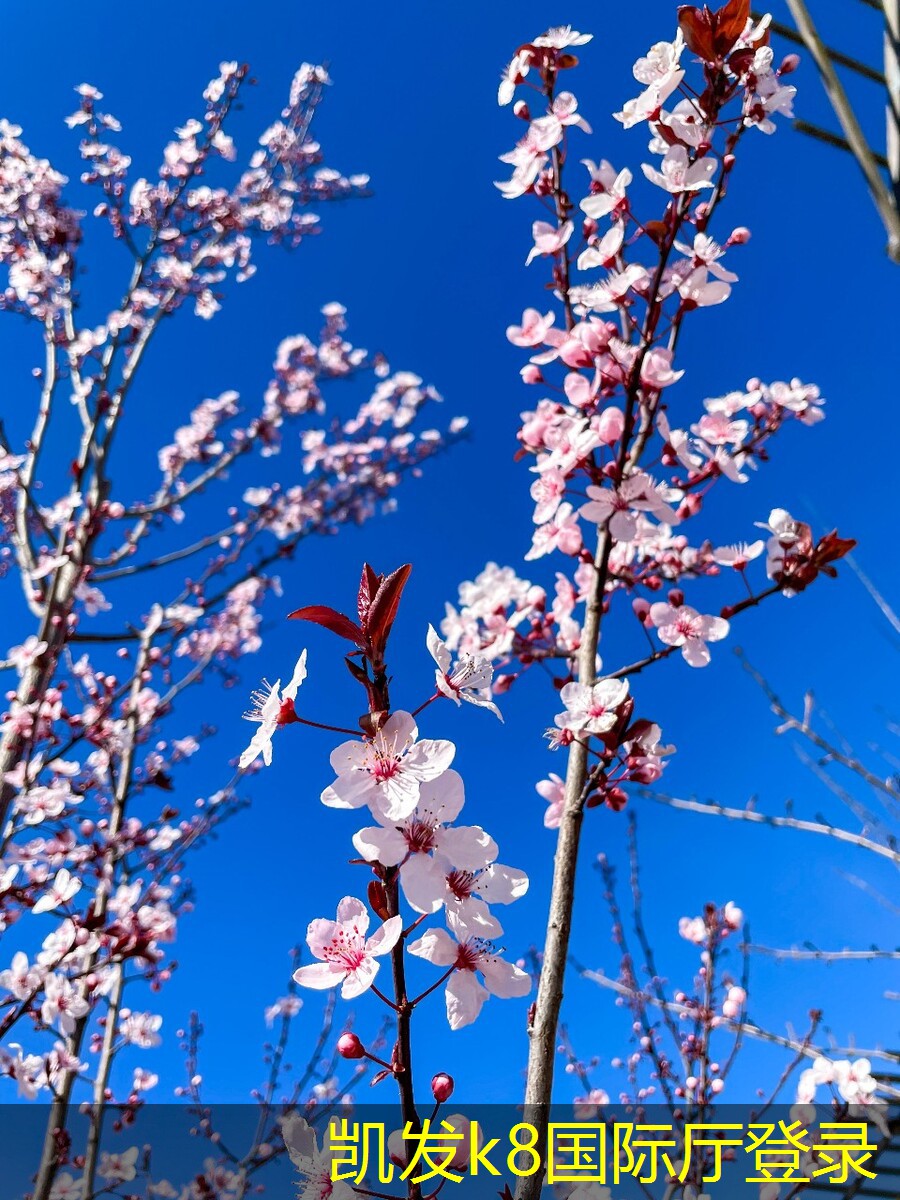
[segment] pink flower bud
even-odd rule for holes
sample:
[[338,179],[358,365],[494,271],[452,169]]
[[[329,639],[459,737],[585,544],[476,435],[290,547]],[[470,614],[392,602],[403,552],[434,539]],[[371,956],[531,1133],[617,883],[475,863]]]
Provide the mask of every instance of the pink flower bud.
[[495,695],[505,694],[511,687],[518,677],[518,674],[503,674],[496,677],[493,682],[493,691]]
[[597,434],[604,445],[610,446],[616,443],[621,437],[624,430],[624,413],[617,406],[611,406],[601,413],[597,422]]
[[529,108],[527,104],[524,100],[518,100],[513,107],[513,112],[515,116],[526,121],[530,121],[531,117]]
[[737,227],[732,232],[728,240],[728,244],[733,245],[740,245],[745,244],[751,239],[751,231],[746,227]]
[[785,56],[778,71],[779,75],[789,74],[796,70],[799,65],[801,60],[799,54],[792,53]]
[[725,1082],[720,1077],[711,1081],[710,1088],[713,1094],[718,1094],[722,1092],[725,1086]]
[[632,607],[635,615],[645,626],[649,621],[650,605],[644,598],[637,598],[632,601]]
[[543,377],[539,367],[533,364],[528,364],[522,368],[520,373],[523,381],[527,384],[533,384],[541,382]]
[[685,520],[697,514],[700,510],[702,506],[702,496],[698,493],[689,493],[682,500],[677,511],[680,519]]
[[358,1037],[354,1033],[343,1033],[339,1039],[337,1045],[337,1051],[344,1059],[359,1059],[365,1057],[366,1052],[365,1048]]
[[434,1098],[438,1103],[442,1103],[449,1099],[454,1090],[454,1081],[452,1077],[445,1073],[438,1073],[432,1079],[431,1084],[431,1088]]

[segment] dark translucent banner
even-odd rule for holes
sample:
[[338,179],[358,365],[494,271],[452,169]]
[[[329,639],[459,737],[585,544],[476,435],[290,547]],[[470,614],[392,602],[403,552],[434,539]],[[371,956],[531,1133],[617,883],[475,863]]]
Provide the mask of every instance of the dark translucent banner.
[[142,1197],[146,1200],[237,1200],[261,1194],[274,1200],[302,1195],[312,1200],[353,1200],[353,1196],[409,1197],[495,1196],[537,1172],[544,1172],[552,1200],[606,1200],[640,1196],[648,1200],[707,1195],[723,1200],[784,1200],[796,1194],[900,1198],[900,1110],[883,1106],[851,1109],[719,1106],[713,1115],[662,1107],[555,1108],[544,1116],[513,1107],[450,1102],[434,1112],[432,1105],[420,1105],[417,1119],[405,1124],[396,1105],[302,1108],[223,1105],[199,1111],[176,1105],[147,1105],[134,1112],[108,1109],[101,1118],[89,1106],[68,1114],[64,1126],[54,1125],[50,1107],[25,1105],[0,1106],[0,1200],[91,1200],[96,1196]]

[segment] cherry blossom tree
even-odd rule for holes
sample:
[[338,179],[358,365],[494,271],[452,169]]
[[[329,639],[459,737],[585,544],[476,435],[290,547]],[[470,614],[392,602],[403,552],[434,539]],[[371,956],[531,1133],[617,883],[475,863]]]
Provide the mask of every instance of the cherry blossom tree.
[[[525,414],[519,434],[521,456],[532,461],[535,529],[527,562],[559,554],[554,593],[493,562],[461,591],[441,625],[443,644],[430,629],[427,640],[443,677],[433,697],[407,713],[392,710],[384,651],[408,569],[383,578],[364,568],[358,600],[359,622],[316,603],[292,615],[324,625],[355,647],[346,664],[366,691],[368,706],[356,738],[331,756],[337,779],[321,796],[328,807],[368,808],[379,826],[357,832],[353,842],[376,875],[367,896],[378,927],[357,898],[340,900],[337,922],[313,921],[307,940],[320,965],[298,972],[301,986],[340,986],[351,997],[367,987],[396,1017],[396,1044],[384,1077],[395,1076],[404,1128],[421,1130],[413,1076],[411,1018],[431,992],[444,985],[451,1029],[475,1020],[487,995],[524,996],[529,981],[480,940],[500,930],[490,904],[514,899],[526,884],[518,871],[493,866],[494,847],[475,863],[463,861],[477,837],[466,831],[462,854],[439,850],[436,833],[445,823],[429,793],[451,774],[452,748],[444,741],[419,741],[415,718],[432,703],[475,681],[501,696],[536,663],[550,669],[560,695],[548,745],[565,753],[566,769],[537,785],[558,841],[544,947],[537,957],[537,996],[529,1012],[525,1115],[545,1145],[583,826],[588,808],[619,811],[636,791],[660,778],[673,748],[664,744],[660,718],[636,712],[635,677],[678,652],[688,668],[704,668],[741,613],[778,597],[795,597],[826,575],[854,544],[833,532],[820,538],[780,507],[727,547],[687,532],[724,487],[745,484],[772,452],[771,440],[792,425],[811,426],[823,418],[823,401],[815,384],[754,379],[691,410],[673,389],[686,373],[675,362],[685,325],[699,323],[704,308],[726,302],[737,279],[729,255],[751,236],[742,225],[714,239],[712,230],[732,184],[744,137],[774,133],[777,115],[791,112],[793,56],[778,65],[769,42],[768,18],[755,22],[743,0],[732,0],[716,13],[683,6],[674,40],[654,44],[633,70],[641,91],[614,116],[626,127],[649,131],[651,161],[641,164],[647,187],[632,190],[633,172],[585,158],[581,200],[573,197],[571,142],[591,133],[573,93],[561,85],[591,36],[561,26],[518,48],[501,81],[499,99],[526,128],[504,160],[513,170],[497,187],[506,199],[534,198],[542,208],[526,263],[547,262],[554,306],[528,309],[507,336],[529,354],[522,381],[549,394]],[[725,936],[739,926],[736,906],[715,907],[688,925],[712,957]],[[430,961],[441,974],[422,993],[409,996],[406,954]],[[719,1091],[705,1048],[685,1061],[707,1073],[681,1090],[708,1099]],[[732,600],[703,605],[702,582],[723,574],[735,584]],[[723,1001],[741,1024],[741,984],[726,977]],[[543,1185],[543,1168],[518,1183],[521,1200],[534,1200]],[[375,981],[386,950],[392,956],[392,992],[384,993]],[[635,638],[647,647],[633,661],[619,656]],[[601,661],[597,648],[605,631],[613,661]],[[401,896],[419,917],[399,921]],[[443,910],[446,928],[420,923]]]
[[[66,122],[79,138],[81,195],[123,263],[120,293],[111,300],[83,291],[87,220],[68,197],[78,188],[25,145],[20,127],[0,121],[0,259],[5,275],[0,305],[41,351],[30,430],[11,411],[9,428],[0,430],[0,552],[12,646],[3,665],[11,679],[0,742],[0,925],[6,953],[0,976],[0,1066],[21,1096],[51,1101],[33,1197],[61,1196],[60,1166],[78,1162],[77,1193],[86,1200],[110,1174],[99,1149],[105,1111],[115,1102],[118,1124],[131,1121],[157,1080],[138,1066],[128,1096],[114,1097],[110,1084],[113,1060],[160,1043],[162,1017],[148,1006],[171,975],[170,945],[193,897],[184,869],[188,854],[243,805],[239,784],[246,762],[235,764],[189,812],[171,796],[179,770],[213,732],[184,700],[196,685],[233,683],[237,660],[260,649],[263,602],[283,590],[279,575],[306,537],[367,520],[389,504],[398,485],[458,434],[425,427],[421,413],[440,398],[422,380],[349,342],[343,306],[328,302],[320,334],[288,336],[277,348],[270,383],[259,401],[245,405],[234,391],[170,410],[179,424],[145,465],[159,474],[150,496],[133,495],[122,434],[149,404],[138,377],[158,330],[173,320],[212,319],[224,301],[226,284],[250,279],[261,244],[292,248],[319,231],[321,204],[365,197],[368,179],[328,168],[311,127],[329,81],[325,68],[304,64],[295,75],[284,107],[241,166],[228,121],[251,82],[247,66],[226,61],[204,91],[199,113],[176,130],[155,173],[140,177],[115,143],[122,129],[92,85],[78,86],[78,107]],[[325,405],[331,380],[369,379],[369,394],[349,413]],[[91,1121],[86,1147],[72,1146],[69,1110],[89,1100]],[[286,439],[296,437],[302,454],[294,477],[277,474],[277,456]],[[256,745],[266,753],[272,696],[261,701]],[[283,692],[273,689],[276,708],[288,703],[302,680],[299,671]],[[109,313],[99,325],[85,315],[105,303]]]
[[[702,330],[703,310],[729,300],[747,227],[718,228],[746,138],[772,134],[791,106],[794,57],[776,61],[767,18],[751,19],[748,0],[731,0],[717,11],[682,6],[673,40],[654,44],[633,66],[639,90],[613,117],[650,144],[640,173],[585,157],[592,131],[567,83],[592,35],[557,26],[517,49],[500,82],[499,99],[523,125],[498,192],[539,206],[525,260],[549,285],[507,332],[526,357],[521,382],[541,390],[518,430],[518,453],[530,466],[534,529],[523,557],[537,581],[492,561],[422,634],[422,677],[393,677],[391,636],[413,566],[382,573],[364,564],[353,608],[330,594],[303,594],[291,619],[326,629],[343,643],[343,665],[298,657],[250,696],[248,744],[223,784],[186,819],[173,804],[151,805],[210,731],[168,732],[182,697],[204,677],[233,678],[235,660],[260,648],[262,601],[285,586],[270,569],[290,558],[304,536],[370,518],[401,482],[462,429],[421,429],[421,410],[438,398],[421,380],[349,345],[342,307],[328,304],[321,336],[283,341],[258,414],[246,417],[234,392],[202,402],[159,454],[159,485],[149,500],[120,499],[112,484],[116,433],[138,396],[131,387],[156,327],[187,305],[202,319],[216,314],[225,277],[247,278],[256,239],[294,245],[314,229],[315,202],[361,195],[366,181],[325,169],[309,128],[328,78],[321,68],[302,68],[283,113],[230,188],[200,182],[215,161],[237,155],[224,125],[248,72],[228,63],[206,91],[206,113],[177,130],[156,182],[132,178],[96,89],[79,88],[85,185],[133,264],[124,299],[99,329],[81,329],[76,281],[81,218],[62,202],[64,179],[26,150],[15,127],[3,126],[5,304],[41,333],[44,349],[37,420],[29,438],[3,437],[2,490],[8,573],[19,577],[32,622],[7,657],[17,679],[3,725],[1,931],[34,915],[44,921],[38,954],[11,943],[0,1008],[5,1070],[25,1096],[53,1095],[34,1198],[93,1197],[99,1180],[130,1183],[141,1169],[137,1151],[100,1148],[113,1060],[125,1050],[158,1044],[162,1016],[130,1001],[134,984],[158,990],[172,973],[166,948],[191,901],[184,859],[241,806],[240,779],[301,750],[305,727],[335,734],[322,808],[354,812],[359,824],[348,841],[360,886],[316,898],[290,990],[269,1012],[282,1025],[255,1139],[245,1153],[216,1152],[195,1195],[243,1196],[278,1134],[309,1196],[386,1195],[332,1179],[333,1145],[297,1103],[321,1086],[326,1115],[357,1076],[396,1088],[397,1124],[387,1143],[410,1200],[425,1198],[407,1143],[441,1115],[455,1088],[448,1068],[424,1084],[416,1075],[417,1045],[438,1018],[455,1031],[477,1021],[486,1003],[507,1003],[528,1050],[524,1117],[537,1129],[538,1169],[518,1182],[520,1200],[539,1196],[558,1049],[585,1087],[581,1111],[606,1104],[560,1023],[587,810],[608,822],[659,781],[674,750],[664,739],[667,712],[646,712],[640,675],[670,657],[680,669],[705,669],[746,611],[806,592],[854,546],[835,531],[822,537],[778,507],[719,546],[695,529],[726,488],[745,485],[783,440],[822,420],[824,402],[815,384],[754,378],[714,398],[684,397],[689,378],[678,357],[686,324]],[[710,1112],[745,1039],[774,1040],[789,1060],[771,1095],[797,1070],[799,1104],[826,1087],[846,1110],[869,1106],[878,1091],[867,1058],[826,1054],[814,1035],[780,1040],[748,1021],[746,977],[729,957],[745,924],[737,901],[713,902],[678,928],[701,956],[695,985],[669,995],[642,927],[635,848],[631,892],[649,986],[639,980],[607,862],[601,872],[623,960],[619,978],[591,977],[628,1005],[639,1047],[628,1063],[627,1098],[643,1103],[654,1088],[686,1112]],[[546,744],[565,764],[537,783],[557,845],[542,947],[531,958],[500,950],[505,907],[524,897],[530,882],[469,810],[449,726],[464,702],[502,720],[503,695],[536,665],[552,682]],[[275,1099],[291,1019],[307,989],[329,993],[320,1040],[286,1105]],[[41,504],[39,469],[50,434],[74,421],[78,449],[58,500]],[[361,690],[352,712],[308,712],[306,677],[345,668]],[[352,416],[325,421],[324,381],[372,373],[374,391]],[[258,473],[227,502],[218,528],[205,526],[193,500],[250,463]],[[271,466],[289,422],[302,418],[303,479],[285,485]],[[189,1100],[212,1141],[214,1120],[201,1095],[197,1020],[185,1036]],[[74,1154],[67,1123],[74,1096],[91,1096],[89,1144]],[[131,1122],[151,1081],[140,1068],[118,1111]],[[387,1022],[370,1037],[350,1027],[351,1012],[364,1006]],[[328,1045],[337,1078],[317,1067]],[[464,1114],[449,1115],[452,1130],[468,1128]],[[732,1038],[722,1069],[720,1033]]]

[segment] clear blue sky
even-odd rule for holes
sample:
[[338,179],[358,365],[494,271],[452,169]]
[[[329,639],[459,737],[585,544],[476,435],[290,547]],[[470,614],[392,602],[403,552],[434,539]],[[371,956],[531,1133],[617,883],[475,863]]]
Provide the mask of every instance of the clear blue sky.
[[[0,113],[25,126],[24,141],[74,176],[76,136],[62,126],[79,81],[98,85],[125,128],[117,140],[141,172],[153,172],[172,128],[197,111],[196,97],[222,58],[248,60],[259,81],[237,126],[240,149],[275,115],[298,62],[329,60],[334,80],[317,128],[329,165],[372,174],[374,198],[324,210],[325,232],[295,254],[262,251],[257,278],[235,290],[215,322],[179,321],[162,340],[136,400],[144,407],[131,432],[130,471],[152,478],[152,451],[199,398],[234,387],[251,403],[265,385],[275,345],[284,334],[318,329],[318,307],[335,298],[348,306],[353,337],[437,385],[448,412],[470,415],[473,437],[404,490],[397,515],[313,544],[285,571],[285,610],[310,601],[349,606],[363,557],[385,570],[410,560],[415,568],[395,640],[396,699],[416,702],[430,678],[424,628],[488,558],[520,565],[530,537],[529,475],[513,458],[518,413],[538,397],[516,377],[522,354],[505,342],[504,328],[543,295],[540,266],[524,269],[533,207],[503,201],[492,185],[519,126],[494,104],[498,72],[518,44],[557,23],[594,32],[573,85],[595,130],[584,153],[637,169],[646,148],[642,131],[626,133],[607,115],[636,91],[629,67],[652,41],[673,34],[675,5],[664,0],[621,6],[524,0],[516,5],[290,4],[277,0],[260,10],[222,0],[216,6],[136,7],[8,4]],[[828,401],[824,424],[786,432],[769,467],[704,520],[716,543],[747,537],[774,504],[859,539],[858,560],[887,596],[896,598],[896,298],[900,274],[883,256],[884,235],[851,159],[799,136],[784,123],[775,138],[753,137],[731,190],[726,222],[750,225],[754,239],[733,264],[741,279],[727,305],[697,316],[682,345],[676,403],[692,414],[702,398],[739,387],[751,376],[816,380]],[[204,1069],[211,1099],[238,1100],[258,1081],[263,1008],[283,990],[289,947],[346,892],[364,888],[358,869],[345,866],[354,817],[320,808],[332,736],[290,732],[276,746],[276,765],[250,786],[254,803],[193,864],[198,910],[183,923],[177,954],[183,965],[162,998],[166,1046],[139,1059],[174,1083],[180,1067],[174,1030],[198,1006],[207,1028]],[[662,970],[689,985],[693,955],[675,934],[677,919],[711,900],[740,902],[760,943],[785,946],[810,936],[825,948],[895,942],[896,915],[841,875],[863,875],[896,902],[895,875],[863,854],[795,834],[732,826],[638,801],[649,924]],[[665,777],[669,790],[777,811],[791,797],[798,813],[850,820],[772,730],[764,699],[728,651],[720,647],[709,670],[694,673],[677,658],[635,685],[643,711],[654,714],[680,751]],[[792,705],[811,686],[851,742],[882,741],[886,716],[894,716],[897,653],[870,598],[846,569],[838,582],[745,616],[735,637]],[[529,870],[529,897],[507,912],[505,944],[515,956],[539,934],[553,847],[533,784],[559,764],[540,739],[557,702],[537,674],[504,700],[505,726],[479,712],[432,707],[422,733],[457,738],[470,820],[482,823],[500,840],[503,860]],[[335,679],[341,647],[330,635],[280,622],[276,604],[264,650],[245,666],[243,689],[204,692],[203,717],[221,730],[179,782],[184,802],[217,789],[249,730],[239,717],[257,677],[285,674],[302,643],[310,646],[308,698],[323,719],[352,720],[356,697]],[[896,1007],[880,997],[897,979],[873,965],[800,968],[754,960],[751,1017],[780,1030],[820,1005],[837,1038],[896,1045]],[[434,1069],[452,1070],[463,1098],[516,1099],[525,1052],[525,1003],[494,1001],[473,1028],[450,1036],[440,1012],[419,1055],[425,1087]],[[624,817],[589,813],[574,950],[589,965],[616,967],[592,856],[602,849],[624,864]],[[564,1009],[580,1053],[604,1058],[596,1080],[615,1095],[618,1077],[605,1064],[627,1048],[625,1020],[606,995],[573,978]],[[34,402],[31,349],[21,327],[7,319],[0,328],[7,410]],[[107,245],[82,283],[87,303],[108,311],[126,270],[118,247]],[[797,73],[799,115],[832,124],[811,63]],[[840,35],[872,60],[881,50],[877,16],[861,7],[854,29]],[[775,1077],[776,1061],[749,1049],[732,1099]],[[859,94],[873,137],[883,128],[878,94],[865,84]],[[287,446],[279,464],[286,482],[296,477],[299,457]],[[317,1001],[310,995],[297,1030],[315,1032]],[[359,1005],[361,1027],[375,1020],[375,1003]],[[529,574],[552,582],[552,561]]]

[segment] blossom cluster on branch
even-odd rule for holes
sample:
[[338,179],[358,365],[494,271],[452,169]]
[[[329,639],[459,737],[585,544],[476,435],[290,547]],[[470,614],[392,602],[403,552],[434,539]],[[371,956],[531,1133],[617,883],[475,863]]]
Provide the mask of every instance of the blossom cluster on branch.
[[[367,520],[394,505],[398,485],[461,435],[464,419],[442,427],[427,420],[441,397],[419,377],[348,341],[344,306],[326,303],[320,333],[282,338],[263,397],[249,406],[231,389],[194,405],[171,401],[172,432],[159,448],[139,432],[149,407],[141,370],[159,329],[174,319],[213,318],[225,301],[225,284],[251,279],[260,243],[294,247],[319,229],[321,204],[366,196],[367,178],[328,167],[311,128],[330,80],[324,67],[304,64],[294,77],[285,106],[241,166],[230,120],[252,82],[247,65],[226,61],[204,91],[200,113],[175,130],[156,173],[139,176],[96,87],[84,83],[68,126],[79,134],[80,179],[74,183],[28,148],[17,125],[0,122],[0,309],[22,319],[41,351],[33,412],[23,403],[0,431],[0,556],[13,642],[2,663],[8,680],[0,728],[0,1067],[21,1097],[49,1100],[46,1138],[35,1175],[34,1200],[57,1198],[73,1163],[79,1167],[77,1194],[92,1195],[104,1171],[99,1142],[107,1109],[129,1125],[159,1079],[136,1064],[123,1094],[112,1091],[113,1062],[159,1045],[165,1031],[155,996],[171,977],[178,921],[194,906],[187,857],[244,806],[239,765],[193,799],[176,796],[188,767],[215,731],[185,698],[200,684],[232,685],[239,660],[261,648],[263,603],[282,592],[281,576],[304,538]],[[87,289],[87,209],[111,238],[123,264],[118,293],[99,325],[86,314],[103,310],[104,299]],[[82,1153],[72,1142],[70,1111],[91,1103],[88,1144]],[[336,406],[329,391],[352,378],[350,406]],[[280,472],[275,457],[284,446],[292,450]]]

